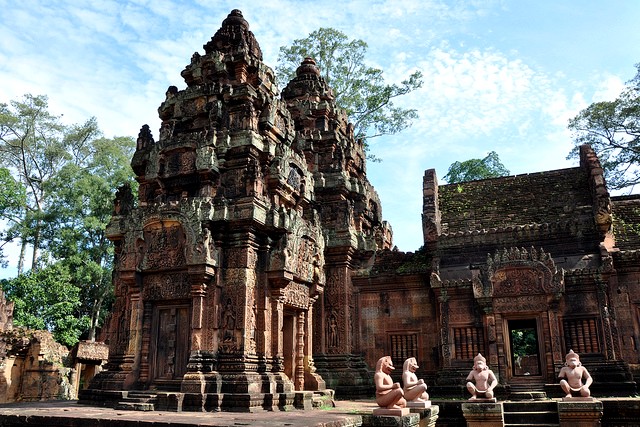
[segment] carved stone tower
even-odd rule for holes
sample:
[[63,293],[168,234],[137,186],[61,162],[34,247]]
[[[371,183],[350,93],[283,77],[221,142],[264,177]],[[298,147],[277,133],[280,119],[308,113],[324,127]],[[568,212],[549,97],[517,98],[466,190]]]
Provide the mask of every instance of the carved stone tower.
[[98,376],[84,397],[118,400],[122,390],[162,390],[179,393],[178,404],[184,407],[232,410],[274,409],[292,405],[303,406],[310,401],[311,392],[301,392],[326,388],[322,378],[314,372],[312,356],[312,306],[324,289],[324,240],[314,200],[314,177],[298,144],[292,118],[283,101],[278,99],[273,71],[262,62],[262,52],[240,11],[234,9],[205,48],[205,55],[195,53],[181,75],[188,86],[182,91],[171,85],[158,112],[162,121],[159,140],[155,142],[147,126],[142,127],[132,165],[140,185],[138,205],[134,207],[130,193],[122,189],[108,233],[116,247],[115,275],[116,301],[110,331],[111,355],[107,371]]
[[359,309],[351,278],[352,274],[368,261],[376,250],[389,249],[392,241],[391,227],[382,220],[380,199],[366,177],[364,143],[354,140],[354,129],[343,110],[337,107],[332,91],[322,77],[313,59],[307,57],[297,70],[297,75],[284,90],[282,96],[295,121],[297,132],[296,142],[305,155],[315,183],[315,198],[325,238],[325,250],[324,255],[327,286],[314,311],[314,357],[318,371],[337,394],[351,397],[371,395],[372,387],[371,375],[360,354],[359,333]]

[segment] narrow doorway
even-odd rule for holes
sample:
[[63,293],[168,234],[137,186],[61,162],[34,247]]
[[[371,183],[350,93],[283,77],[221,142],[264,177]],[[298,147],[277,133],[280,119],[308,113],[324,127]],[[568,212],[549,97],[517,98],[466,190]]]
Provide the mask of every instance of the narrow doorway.
[[185,305],[175,306],[156,306],[154,310],[153,321],[151,354],[152,358],[152,379],[157,384],[167,381],[180,380],[186,372],[189,353],[190,326],[189,317],[189,307]]
[[511,356],[512,376],[516,377],[539,376],[541,375],[539,348],[539,343],[536,319],[515,319],[508,321]]
[[284,373],[293,381],[295,373],[296,353],[295,343],[296,343],[295,337],[296,325],[296,321],[295,314],[285,311],[283,318],[283,351]]

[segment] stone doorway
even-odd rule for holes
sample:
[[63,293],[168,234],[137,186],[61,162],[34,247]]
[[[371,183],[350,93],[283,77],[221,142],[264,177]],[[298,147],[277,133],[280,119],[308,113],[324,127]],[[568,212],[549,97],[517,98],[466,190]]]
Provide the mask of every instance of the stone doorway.
[[510,374],[513,379],[520,379],[525,380],[533,377],[538,378],[542,375],[540,351],[540,344],[537,319],[533,318],[527,318],[525,319],[514,319],[508,320],[508,328],[510,363],[511,367]]
[[154,308],[152,326],[152,340],[154,344],[152,347],[151,374],[153,388],[169,389],[179,387],[181,380],[186,372],[189,355],[189,339],[190,335],[189,306],[185,305],[159,305]]
[[296,314],[292,311],[285,311],[283,318],[283,348],[284,370],[285,374],[293,381],[295,379],[296,365]]

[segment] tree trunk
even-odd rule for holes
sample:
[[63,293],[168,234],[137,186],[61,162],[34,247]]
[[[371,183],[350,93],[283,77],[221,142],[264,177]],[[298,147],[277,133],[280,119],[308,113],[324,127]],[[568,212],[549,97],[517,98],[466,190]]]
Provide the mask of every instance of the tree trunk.
[[24,265],[26,249],[27,242],[26,244],[26,239],[22,238],[21,239],[21,247],[18,262],[18,267],[17,265],[18,271],[18,275],[22,274],[24,270]]

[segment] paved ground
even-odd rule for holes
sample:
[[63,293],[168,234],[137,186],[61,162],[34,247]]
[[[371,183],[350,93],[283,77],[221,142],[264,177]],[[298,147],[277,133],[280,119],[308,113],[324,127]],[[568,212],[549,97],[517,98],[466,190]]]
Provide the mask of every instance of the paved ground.
[[267,427],[285,426],[318,427],[338,427],[357,426],[361,424],[360,413],[370,413],[377,406],[374,401],[336,401],[336,408],[306,411],[274,412],[263,411],[258,413],[233,413],[229,412],[201,413],[194,412],[130,411],[80,405],[73,401],[48,401],[44,402],[14,403],[0,405],[0,427],[8,426],[69,427],[104,427],[108,426],[129,427],[141,427],[145,426],[162,427],[213,426],[244,426]]

